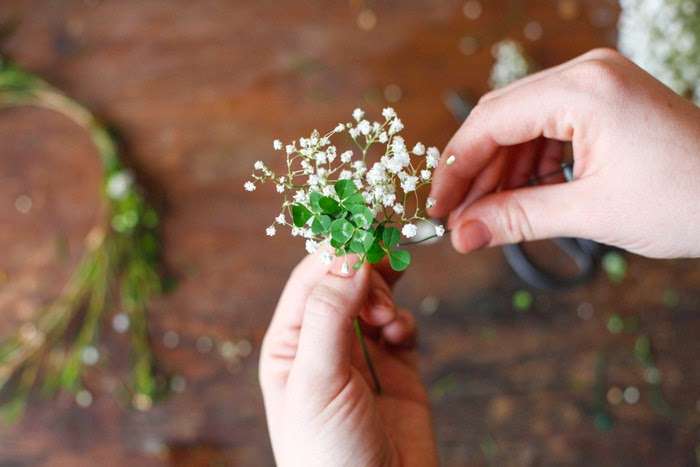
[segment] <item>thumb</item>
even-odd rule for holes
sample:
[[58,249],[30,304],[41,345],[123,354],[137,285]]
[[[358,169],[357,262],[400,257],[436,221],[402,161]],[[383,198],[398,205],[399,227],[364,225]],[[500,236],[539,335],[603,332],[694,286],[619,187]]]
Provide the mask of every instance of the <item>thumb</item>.
[[357,271],[350,267],[343,268],[343,263],[356,261],[356,258],[337,258],[329,270],[310,291],[305,304],[296,357],[290,375],[290,380],[295,379],[308,389],[318,391],[333,391],[334,382],[345,383],[350,370],[353,330],[352,320],[357,317],[367,298],[369,287],[370,268],[365,264]]
[[487,195],[462,211],[456,219],[452,219],[452,243],[459,252],[465,253],[484,247],[557,237],[586,237],[587,226],[592,224],[590,220],[590,208],[586,191],[586,179],[573,182],[524,188]]

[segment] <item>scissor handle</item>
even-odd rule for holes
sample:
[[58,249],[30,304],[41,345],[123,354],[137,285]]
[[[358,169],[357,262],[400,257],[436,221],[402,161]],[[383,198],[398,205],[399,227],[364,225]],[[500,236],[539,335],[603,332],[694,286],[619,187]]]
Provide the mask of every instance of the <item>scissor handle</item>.
[[578,269],[578,273],[572,276],[565,276],[546,270],[535,262],[525,250],[522,244],[506,245],[502,248],[506,260],[517,275],[531,286],[542,289],[555,290],[569,288],[588,281],[595,273],[600,248],[597,243],[589,240],[570,238],[557,238],[552,240],[559,248],[563,252],[574,261]]

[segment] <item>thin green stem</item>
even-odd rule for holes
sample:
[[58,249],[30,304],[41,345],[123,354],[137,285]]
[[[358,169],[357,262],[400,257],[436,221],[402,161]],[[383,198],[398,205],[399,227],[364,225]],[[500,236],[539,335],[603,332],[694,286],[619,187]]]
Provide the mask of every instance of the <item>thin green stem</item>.
[[380,395],[382,392],[382,388],[366,344],[364,334],[362,330],[360,325],[359,318],[354,318],[353,323],[355,333],[359,341],[362,352],[373,382],[374,389],[377,395]]

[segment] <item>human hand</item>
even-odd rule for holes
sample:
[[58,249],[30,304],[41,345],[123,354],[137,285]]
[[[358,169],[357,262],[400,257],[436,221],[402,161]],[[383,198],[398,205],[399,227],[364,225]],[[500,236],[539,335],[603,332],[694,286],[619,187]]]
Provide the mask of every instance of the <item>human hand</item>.
[[[345,275],[340,272],[343,259],[337,259],[330,267],[322,264],[317,254],[304,259],[293,272],[283,292],[263,342],[260,361],[260,378],[273,450],[278,466],[437,466],[437,459],[426,392],[418,374],[416,356],[413,348],[415,340],[415,322],[407,310],[397,310],[391,295],[390,285],[399,277],[388,268],[364,266]],[[371,357],[382,384],[382,394],[376,395],[358,342],[353,331],[353,319],[359,315],[366,326],[367,343]]]
[[[449,216],[448,222],[454,247],[462,253],[485,246],[555,237],[584,237],[650,257],[700,257],[700,109],[678,96],[617,52],[606,49],[596,49],[562,65],[535,74],[485,95],[449,143],[435,173],[431,193],[437,204],[428,212],[435,217]],[[558,170],[562,157],[563,141],[573,142],[575,181],[522,188],[532,175],[541,176]],[[455,155],[453,166],[446,163],[448,155]]]

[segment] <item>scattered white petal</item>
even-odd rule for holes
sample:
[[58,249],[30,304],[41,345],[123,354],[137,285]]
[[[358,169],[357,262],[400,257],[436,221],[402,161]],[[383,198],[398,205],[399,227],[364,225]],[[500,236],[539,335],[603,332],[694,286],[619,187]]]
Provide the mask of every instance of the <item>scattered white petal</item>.
[[266,235],[271,237],[276,235],[276,229],[274,225],[270,225],[266,230]]
[[409,223],[410,224],[405,224],[402,229],[402,233],[406,238],[410,238],[414,237],[417,233],[417,226]]
[[245,182],[244,187],[245,190],[251,192],[256,190],[256,187],[254,183],[250,181],[246,181],[248,182]]

